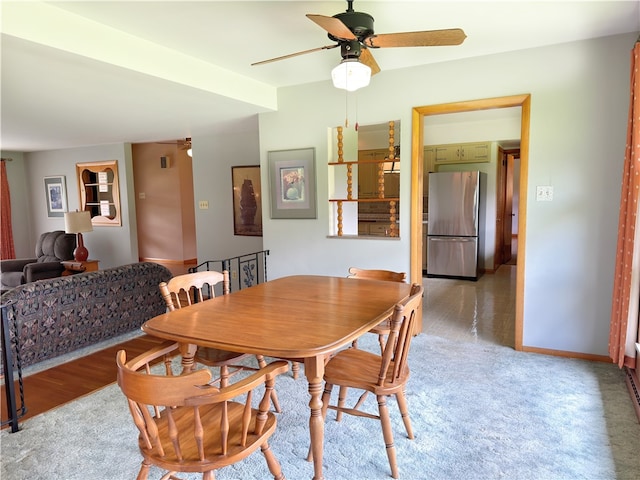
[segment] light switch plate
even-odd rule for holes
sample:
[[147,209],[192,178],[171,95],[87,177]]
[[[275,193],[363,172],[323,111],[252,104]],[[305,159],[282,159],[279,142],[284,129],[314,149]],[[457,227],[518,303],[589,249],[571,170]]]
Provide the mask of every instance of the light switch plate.
[[537,186],[536,189],[536,201],[552,201],[553,199],[553,186]]
[[209,208],[208,201],[204,200],[200,200],[202,201],[199,201],[199,209],[207,209]]

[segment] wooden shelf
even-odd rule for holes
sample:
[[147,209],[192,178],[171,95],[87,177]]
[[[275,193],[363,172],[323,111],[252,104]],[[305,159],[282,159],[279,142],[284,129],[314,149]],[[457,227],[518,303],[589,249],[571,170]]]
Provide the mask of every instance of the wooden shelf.
[[393,201],[395,202],[399,202],[399,198],[392,198],[386,197],[388,198],[375,198],[353,199],[329,199],[329,202],[357,202],[361,203],[368,202],[389,202]]
[[389,160],[385,159],[380,160],[378,159],[372,159],[368,160],[347,161],[337,162],[329,162],[328,165],[333,166],[347,165],[362,164],[377,164],[386,162]]
[[117,160],[109,161],[81,163],[76,164],[81,210],[90,212],[93,226],[121,226],[121,218],[119,197]]
[[[399,157],[396,157],[396,150],[394,138],[395,130],[395,122],[391,121],[389,125],[389,149],[371,152],[372,159],[364,158],[353,161],[344,161],[343,154],[343,132],[342,127],[337,127],[337,142],[338,162],[328,162],[328,166],[347,166],[347,198],[329,199],[330,203],[336,204],[337,236],[343,237],[343,203],[389,203],[389,223],[378,227],[391,237],[398,237],[398,226],[396,222],[399,199],[399,178],[396,173],[395,180],[392,184],[395,197],[384,197],[385,191],[385,173],[383,169],[383,164],[389,161],[400,161]],[[358,192],[359,198],[352,198],[353,178],[352,165],[366,165],[367,169],[358,169],[358,182],[366,183],[363,178],[367,179],[367,186],[372,188],[362,189],[360,183],[358,183]]]

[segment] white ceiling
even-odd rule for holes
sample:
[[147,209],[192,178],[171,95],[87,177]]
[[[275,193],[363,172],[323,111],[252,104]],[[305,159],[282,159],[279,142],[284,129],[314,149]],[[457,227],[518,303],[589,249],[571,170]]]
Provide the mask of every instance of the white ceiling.
[[[277,108],[277,87],[330,80],[330,69],[340,61],[339,49],[320,51],[261,66],[251,66],[252,62],[331,44],[324,31],[305,17],[306,12],[331,16],[346,10],[346,1],[262,1],[128,2],[1,2],[1,149],[7,151],[33,151],[110,143],[139,142],[184,138],[229,129],[255,128],[255,123],[247,120],[256,114]],[[384,75],[387,70],[567,42],[640,30],[639,1],[413,1],[354,1],[354,9],[374,16],[376,34],[462,27],[468,37],[462,45],[453,47],[388,48],[372,51]]]

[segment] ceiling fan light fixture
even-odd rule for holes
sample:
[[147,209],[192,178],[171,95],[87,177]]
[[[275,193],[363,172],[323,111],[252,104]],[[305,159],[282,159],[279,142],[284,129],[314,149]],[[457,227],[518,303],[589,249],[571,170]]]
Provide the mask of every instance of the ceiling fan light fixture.
[[187,155],[190,157],[192,157],[192,149],[190,146],[187,150]]
[[341,63],[332,70],[332,78],[334,87],[350,91],[354,91],[369,85],[371,76],[371,68],[368,66],[362,63],[356,58],[346,58],[341,61]]

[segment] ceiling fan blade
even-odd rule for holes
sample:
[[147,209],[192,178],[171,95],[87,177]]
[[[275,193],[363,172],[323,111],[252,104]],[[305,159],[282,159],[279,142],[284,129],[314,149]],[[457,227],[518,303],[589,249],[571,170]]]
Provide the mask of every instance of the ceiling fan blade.
[[257,62],[250,64],[253,66],[260,65],[277,61],[282,60],[301,55],[311,53],[317,51],[330,49],[338,47],[340,45],[335,44],[302,51],[294,53],[265,60]]
[[360,56],[360,62],[370,67],[371,69],[371,75],[374,75],[380,72],[380,68],[373,56],[371,52],[367,48],[362,48]]
[[428,31],[413,32],[373,35],[366,38],[363,43],[368,47],[375,48],[402,47],[421,46],[447,46],[458,45],[462,43],[467,36],[462,29],[457,28],[455,29],[434,30]]
[[334,17],[329,17],[317,14],[307,14],[306,16],[333,36],[339,39],[352,40],[356,40],[357,38],[349,28],[340,20]]

